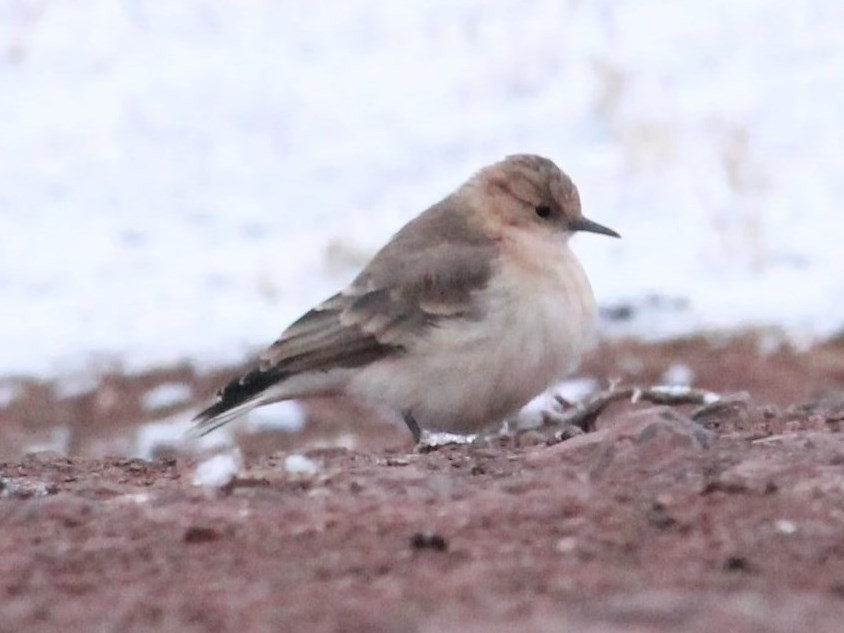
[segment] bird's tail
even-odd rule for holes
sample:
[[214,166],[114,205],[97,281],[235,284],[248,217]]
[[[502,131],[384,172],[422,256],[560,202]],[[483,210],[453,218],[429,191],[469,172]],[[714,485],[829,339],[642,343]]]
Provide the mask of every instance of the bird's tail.
[[203,436],[220,427],[260,405],[265,403],[266,390],[285,378],[284,374],[274,369],[264,370],[257,368],[231,382],[218,391],[216,402],[201,412],[194,418],[192,432],[199,436]]

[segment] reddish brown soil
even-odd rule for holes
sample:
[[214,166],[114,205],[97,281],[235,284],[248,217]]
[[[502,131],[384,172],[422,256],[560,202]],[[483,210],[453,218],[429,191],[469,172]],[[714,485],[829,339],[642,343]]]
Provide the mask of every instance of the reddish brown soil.
[[[107,374],[91,393],[61,399],[54,385],[22,380],[19,395],[0,411],[0,436],[6,461],[0,463],[0,631],[398,631],[701,631],[841,631],[844,618],[844,407],[844,345],[840,340],[802,353],[782,349],[761,354],[756,338],[714,342],[700,339],[651,345],[620,343],[598,350],[580,372],[599,379],[654,384],[672,364],[683,363],[694,371],[695,385],[723,392],[749,391],[751,403],[692,423],[685,410],[617,407],[600,419],[599,431],[554,445],[542,431],[417,454],[406,432],[325,402],[312,405],[313,423],[300,433],[243,437],[247,467],[231,489],[209,492],[192,486],[195,458],[180,456],[148,462],[123,458],[62,457],[48,454],[20,457],[20,450],[60,423],[70,429],[72,454],[83,455],[94,437],[121,435],[151,416],[139,403],[147,389],[177,378],[194,385],[195,400],[172,408],[196,407],[231,370],[202,376],[187,366],[138,376]],[[304,452],[321,466],[316,475],[287,474],[283,458],[293,452]],[[356,449],[309,449],[321,438],[343,431],[357,436]]]

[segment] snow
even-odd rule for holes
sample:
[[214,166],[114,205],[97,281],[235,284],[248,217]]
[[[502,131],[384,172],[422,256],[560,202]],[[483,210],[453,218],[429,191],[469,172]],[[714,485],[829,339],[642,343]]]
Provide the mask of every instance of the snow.
[[546,411],[560,411],[560,404],[556,401],[555,396],[559,396],[568,402],[579,402],[598,390],[598,383],[592,378],[572,378],[559,383],[549,390],[537,396],[524,406],[510,423],[516,428],[521,430],[538,428],[543,424]]
[[313,476],[319,473],[321,469],[320,464],[304,455],[298,454],[292,454],[285,457],[284,464],[284,468],[287,473],[293,475]]
[[432,432],[422,429],[421,436],[417,446],[417,450],[422,449],[429,450],[445,446],[472,444],[477,438],[477,434],[458,434],[446,432]]
[[[598,383],[594,379],[588,378],[574,378],[563,381],[553,388],[553,393],[560,396],[568,402],[577,402],[598,391],[599,387]],[[548,407],[552,404],[548,402]]]
[[161,451],[180,450],[186,447],[199,452],[228,449],[233,445],[232,431],[229,427],[225,427],[205,436],[197,437],[193,434],[192,412],[175,414],[164,419],[144,424],[137,429],[133,441],[132,454],[139,458],[149,460],[154,459]]
[[193,475],[193,485],[206,488],[223,488],[231,483],[243,467],[243,461],[239,451],[235,449],[224,453],[218,454],[205,460],[198,465]]
[[56,395],[60,398],[65,399],[76,398],[95,391],[100,386],[100,376],[98,371],[90,371],[91,367],[88,371],[77,371],[63,375],[61,381],[57,386]]
[[70,429],[61,425],[60,427],[54,427],[50,429],[48,438],[30,444],[24,448],[24,454],[35,454],[43,452],[50,452],[62,455],[68,455],[71,444],[72,435]]
[[[650,387],[649,391],[656,394],[678,398],[689,397],[695,392],[690,386],[681,384],[675,384],[673,385],[661,385]],[[702,400],[705,405],[710,405],[720,401],[721,397],[719,394],[707,391],[702,391]],[[638,402],[642,394],[637,390],[631,399],[631,402]]]
[[119,495],[106,500],[106,503],[110,503],[118,505],[137,505],[142,506],[148,504],[153,500],[153,496],[150,493],[144,492],[138,493],[131,493]]
[[0,384],[0,408],[6,408],[18,397],[23,393],[23,387],[18,383],[7,381],[2,381]]
[[159,385],[151,389],[144,394],[142,398],[142,405],[147,411],[165,408],[186,403],[192,398],[193,394],[192,388],[189,384],[176,382],[172,382]]
[[695,377],[695,373],[693,369],[682,363],[674,363],[668,367],[661,377],[660,382],[667,385],[684,386],[690,386],[694,383]]
[[295,401],[284,401],[266,405],[250,411],[245,415],[245,426],[251,432],[259,432],[269,430],[298,431],[304,426],[307,418],[306,413],[302,405]]
[[95,364],[119,363],[129,371],[186,359],[202,366],[242,360],[273,340],[289,321],[345,283],[392,232],[483,165],[515,152],[538,152],[554,158],[578,182],[587,215],[621,232],[622,241],[582,235],[573,240],[603,306],[630,317],[604,321],[602,334],[656,337],[752,326],[781,327],[794,341],[809,342],[844,328],[840,201],[844,196],[844,5],[836,0],[729,0],[560,2],[556,0],[412,0],[396,3],[351,0],[292,5],[273,0],[149,2],[15,0],[0,5],[0,322],[0,374],[75,375]]

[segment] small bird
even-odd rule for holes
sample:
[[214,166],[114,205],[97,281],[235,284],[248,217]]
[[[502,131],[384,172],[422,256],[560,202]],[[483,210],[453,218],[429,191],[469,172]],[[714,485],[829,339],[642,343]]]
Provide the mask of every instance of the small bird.
[[502,421],[573,370],[591,339],[596,317],[595,298],[584,271],[567,243],[578,230],[619,237],[615,231],[583,217],[576,185],[551,160],[535,155],[514,155],[480,170],[458,189],[405,225],[377,254],[350,285],[297,319],[260,357],[254,369],[220,389],[215,403],[195,417],[195,430],[202,435],[263,404],[317,396],[345,395],[400,413],[418,443],[422,430],[470,433]]

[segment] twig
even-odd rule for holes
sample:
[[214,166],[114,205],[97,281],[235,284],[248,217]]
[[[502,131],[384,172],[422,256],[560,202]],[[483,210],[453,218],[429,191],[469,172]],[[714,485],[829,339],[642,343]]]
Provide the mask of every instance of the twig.
[[[722,395],[706,390],[683,386],[658,385],[646,388],[634,387],[617,388],[613,385],[609,389],[599,392],[572,406],[560,396],[554,396],[561,408],[570,407],[569,410],[555,411],[546,411],[544,417],[543,424],[564,427],[576,427],[585,432],[595,431],[597,419],[607,406],[616,401],[627,400],[633,403],[642,402],[675,406],[684,405],[701,405],[692,416],[704,415],[709,408],[719,406],[726,399]],[[747,401],[747,394],[738,394],[725,397],[731,401]]]

